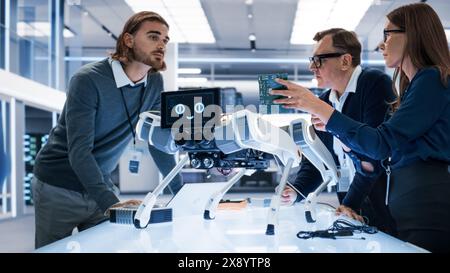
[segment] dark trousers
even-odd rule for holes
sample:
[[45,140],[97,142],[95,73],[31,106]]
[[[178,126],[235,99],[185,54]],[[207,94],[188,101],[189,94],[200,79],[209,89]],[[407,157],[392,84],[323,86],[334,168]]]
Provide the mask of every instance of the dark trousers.
[[[379,230],[392,236],[396,236],[397,234],[395,223],[388,208],[385,203],[386,189],[386,175],[382,174],[374,183],[370,192],[364,199],[360,206],[359,211],[357,208],[356,212],[362,216],[368,221],[368,225],[376,227]],[[341,204],[347,192],[338,192],[338,199]]]
[[93,199],[89,198],[86,193],[81,193],[50,185],[41,181],[34,177],[32,181],[32,187],[35,210],[35,248],[39,248],[56,241],[62,239],[71,235],[75,227],[80,231],[90,228],[108,219],[102,212]]
[[450,175],[449,164],[436,161],[420,161],[405,167],[393,170],[391,180],[389,199],[389,208],[396,223],[399,238],[426,249],[432,252],[450,252]]

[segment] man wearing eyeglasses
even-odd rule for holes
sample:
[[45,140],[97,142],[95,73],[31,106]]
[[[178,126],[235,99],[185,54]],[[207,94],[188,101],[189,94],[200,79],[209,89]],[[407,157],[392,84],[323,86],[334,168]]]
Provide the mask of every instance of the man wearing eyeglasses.
[[[317,33],[314,38],[316,42],[313,57],[310,57],[310,69],[314,74],[319,88],[330,88],[319,97],[339,111],[355,120],[377,127],[383,120],[389,104],[395,97],[392,91],[392,82],[388,76],[379,70],[371,69],[364,69],[360,66],[361,60],[361,45],[354,33],[338,28],[334,28]],[[336,138],[318,126],[316,128],[317,134],[334,156],[336,162],[340,168],[340,180],[337,186],[338,198],[341,205],[337,208],[336,212],[363,221],[362,215],[368,218],[369,223],[388,233],[394,234],[394,226],[384,201],[386,183],[385,175],[379,163],[376,161],[351,151]],[[317,188],[322,181],[320,172],[304,157],[295,181],[291,184],[296,188],[286,187],[282,195],[282,204],[289,205],[300,201]]]

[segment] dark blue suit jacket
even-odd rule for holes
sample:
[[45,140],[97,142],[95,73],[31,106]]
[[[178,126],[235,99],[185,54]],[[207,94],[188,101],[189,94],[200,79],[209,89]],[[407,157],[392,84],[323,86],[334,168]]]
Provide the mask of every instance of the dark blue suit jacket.
[[373,158],[382,160],[392,156],[391,167],[397,169],[422,161],[440,161],[447,164],[450,162],[450,85],[442,85],[440,72],[435,67],[421,68],[415,75],[406,89],[401,100],[401,105],[393,115],[377,128],[373,128],[339,113],[335,111],[331,116],[326,127],[327,130],[340,138],[342,142],[355,151],[359,151]]
[[[392,87],[392,82],[389,76],[378,70],[372,69],[363,69],[357,81],[356,93],[349,93],[342,110],[343,114],[357,121],[376,127],[382,123],[389,105],[395,98]],[[382,169],[379,161],[367,157],[357,153],[351,152],[361,160],[371,162],[375,167],[375,173],[370,174],[357,172],[349,189],[342,201],[343,204],[355,210],[359,209],[363,200],[370,192],[374,184],[382,174]],[[317,188],[322,181],[320,173],[305,157],[303,157],[300,169],[293,185],[306,196]],[[328,132],[316,131],[316,133],[335,158],[335,162],[339,167],[339,162],[333,150],[333,135]],[[320,96],[321,99],[331,105],[329,99],[330,89]],[[299,195],[296,201],[302,200],[303,196]]]

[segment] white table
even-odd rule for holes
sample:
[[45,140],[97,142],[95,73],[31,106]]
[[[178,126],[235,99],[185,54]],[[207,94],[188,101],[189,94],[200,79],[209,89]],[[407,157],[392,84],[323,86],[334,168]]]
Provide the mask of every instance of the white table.
[[295,236],[299,230],[315,230],[328,228],[336,218],[332,209],[326,206],[320,205],[317,215],[317,223],[307,223],[304,217],[303,205],[299,204],[292,207],[280,207],[279,222],[275,230],[275,235],[269,236],[265,235],[268,208],[250,206],[240,211],[218,210],[215,220],[204,220],[201,215],[194,215],[175,218],[172,222],[149,225],[146,229],[136,229],[130,225],[115,224],[107,222],[53,243],[35,251],[38,252],[161,252],[165,253],[180,252],[204,252],[209,253],[236,252],[240,253],[251,252],[328,252],[332,253],[349,252],[427,252],[411,244],[402,241],[381,232],[372,235],[366,234],[356,234],[351,237],[343,237],[346,239],[300,239]]

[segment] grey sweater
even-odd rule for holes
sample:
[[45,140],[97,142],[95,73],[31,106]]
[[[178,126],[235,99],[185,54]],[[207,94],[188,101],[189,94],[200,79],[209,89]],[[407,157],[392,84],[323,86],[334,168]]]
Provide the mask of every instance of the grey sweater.
[[[122,153],[132,138],[132,135],[127,116],[120,92],[116,85],[111,67],[107,58],[103,60],[83,66],[70,80],[67,99],[57,125],[52,129],[47,143],[38,154],[34,169],[34,173],[38,179],[51,185],[80,192],[85,192],[96,201],[98,205],[103,211],[119,201],[112,190],[112,185],[109,175],[116,167]],[[148,74],[147,83],[144,92],[141,111],[160,110],[160,93],[163,89],[162,76],[158,73]],[[123,87],[125,100],[130,113],[133,126],[137,125],[141,95],[142,84],[134,87],[128,86]],[[174,166],[175,162],[172,156],[150,149],[156,163],[163,173],[167,173]]]

